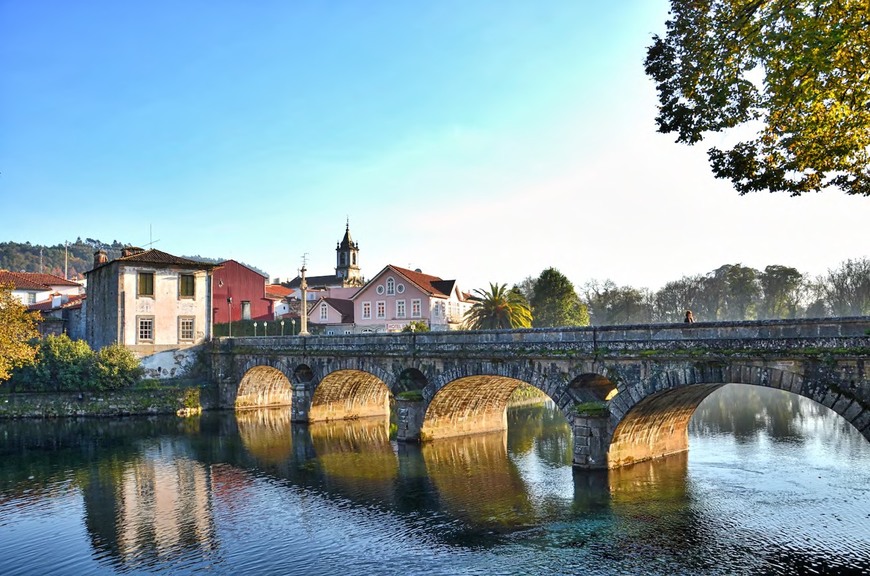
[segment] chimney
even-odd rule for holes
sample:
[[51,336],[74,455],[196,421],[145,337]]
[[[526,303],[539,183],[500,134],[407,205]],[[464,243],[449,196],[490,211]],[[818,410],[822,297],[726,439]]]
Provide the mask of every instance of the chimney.
[[100,250],[94,253],[94,263],[93,267],[96,268],[104,264],[108,263],[108,258],[107,254],[104,250]]
[[122,249],[122,258],[135,255],[145,251],[141,248],[131,246],[127,246]]

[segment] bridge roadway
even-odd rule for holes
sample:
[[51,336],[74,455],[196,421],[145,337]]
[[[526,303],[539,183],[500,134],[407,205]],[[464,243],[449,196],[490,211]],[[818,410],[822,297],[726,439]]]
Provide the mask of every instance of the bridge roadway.
[[739,383],[781,389],[812,399],[842,416],[870,442],[870,317],[490,331],[367,334],[340,336],[277,336],[216,339],[211,348],[211,370],[218,389],[219,407],[240,409],[289,404],[293,421],[307,422],[389,415],[391,399],[398,405],[398,441],[432,441],[440,438],[506,429],[506,408],[512,392],[523,382],[546,392],[567,418],[574,432],[574,465],[583,468],[612,468],[688,450],[688,421],[702,400],[724,384]]

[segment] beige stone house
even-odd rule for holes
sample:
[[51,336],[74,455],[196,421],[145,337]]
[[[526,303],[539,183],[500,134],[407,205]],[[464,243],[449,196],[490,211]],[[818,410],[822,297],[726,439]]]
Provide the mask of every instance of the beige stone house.
[[87,274],[86,339],[94,350],[113,343],[120,343],[141,357],[167,350],[190,347],[210,338],[212,329],[211,306],[211,273],[214,265],[175,256],[155,249],[125,248],[119,258],[109,261],[104,251],[95,252],[94,267]]

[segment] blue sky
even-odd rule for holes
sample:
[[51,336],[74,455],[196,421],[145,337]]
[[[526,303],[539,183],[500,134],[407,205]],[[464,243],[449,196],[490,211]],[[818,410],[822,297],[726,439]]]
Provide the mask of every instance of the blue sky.
[[724,263],[791,265],[811,275],[868,253],[869,202],[834,191],[800,198],[765,193],[742,197],[710,174],[704,145],[690,149],[655,131],[656,94],[641,65],[652,34],[664,32],[666,1],[358,1],[56,1],[0,0],[0,240],[54,245],[78,237],[153,246],[174,254],[231,258],[252,264],[276,276],[294,276],[306,253],[310,274],[332,273],[336,246],[348,218],[367,278],[390,263],[457,280],[465,289],[515,282],[553,265],[579,286],[592,278],[654,289],[685,274],[705,273]]

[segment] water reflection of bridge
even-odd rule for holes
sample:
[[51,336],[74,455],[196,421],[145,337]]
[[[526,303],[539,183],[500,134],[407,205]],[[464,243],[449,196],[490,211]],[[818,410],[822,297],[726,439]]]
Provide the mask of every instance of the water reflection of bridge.
[[552,398],[573,429],[573,465],[586,468],[616,467],[688,450],[687,424],[698,405],[710,394],[729,382],[785,390],[811,399],[835,411],[870,440],[870,373],[865,365],[870,354],[870,318],[777,321],[511,331],[369,335],[334,337],[281,337],[221,339],[213,348],[212,367],[222,406],[241,408],[270,405],[290,405],[292,421],[307,422],[387,416],[391,402],[398,402],[398,440],[425,441],[504,430],[506,426],[506,406],[513,391],[523,384],[534,386]]
[[[611,471],[585,471],[561,467],[563,477],[556,482],[551,477],[547,482],[549,493],[542,494],[518,466],[515,457],[533,451],[549,435],[567,437],[565,425],[549,423],[544,431],[534,426],[523,427],[518,420],[510,437],[505,431],[451,438],[426,444],[397,444],[389,440],[387,427],[381,418],[340,421],[302,426],[290,422],[287,409],[274,408],[237,412],[239,434],[250,460],[243,459],[242,463],[302,486],[310,486],[333,498],[352,501],[359,505],[376,504],[417,513],[422,509],[448,513],[474,527],[500,531],[539,524],[554,510],[567,508],[566,502],[574,501],[571,510],[596,510],[655,496],[659,490],[669,498],[674,497],[673,483],[685,477],[688,463],[685,454]],[[570,456],[544,448],[545,459],[554,467],[570,464]],[[523,414],[534,412],[540,422],[541,413],[553,411],[525,408]]]

